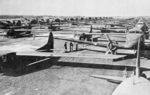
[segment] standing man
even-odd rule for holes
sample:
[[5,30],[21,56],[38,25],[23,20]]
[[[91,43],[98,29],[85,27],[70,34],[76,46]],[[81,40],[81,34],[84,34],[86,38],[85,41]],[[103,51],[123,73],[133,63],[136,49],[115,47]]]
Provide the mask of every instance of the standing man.
[[76,52],[78,49],[78,43],[76,43]]
[[74,43],[70,42],[70,52],[74,51],[73,50],[73,44]]
[[64,47],[65,47],[65,51],[67,51],[67,42],[65,42]]

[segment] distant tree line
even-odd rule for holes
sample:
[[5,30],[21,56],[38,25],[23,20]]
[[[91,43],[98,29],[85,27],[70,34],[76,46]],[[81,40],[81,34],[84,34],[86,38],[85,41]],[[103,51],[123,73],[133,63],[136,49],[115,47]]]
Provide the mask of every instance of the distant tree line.
[[0,15],[0,19],[13,19],[18,18],[22,18],[23,16],[10,15]]

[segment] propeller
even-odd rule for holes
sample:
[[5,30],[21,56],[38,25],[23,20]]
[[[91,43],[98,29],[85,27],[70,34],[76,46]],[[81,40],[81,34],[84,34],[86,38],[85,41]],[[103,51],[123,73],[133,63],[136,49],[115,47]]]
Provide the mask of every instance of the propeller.
[[108,48],[107,52],[110,51],[112,52],[117,50],[118,43],[116,41],[112,41],[106,33],[105,35],[109,43],[107,44],[107,48]]

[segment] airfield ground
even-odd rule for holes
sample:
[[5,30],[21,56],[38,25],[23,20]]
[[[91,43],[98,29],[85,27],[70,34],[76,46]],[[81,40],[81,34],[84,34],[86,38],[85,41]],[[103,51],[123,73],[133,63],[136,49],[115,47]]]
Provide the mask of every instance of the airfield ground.
[[[0,75],[0,95],[111,95],[114,90],[117,86],[118,84],[111,83],[104,80],[89,77],[89,75],[94,74],[109,75],[114,76],[118,76],[122,77],[123,75],[123,69],[119,70],[103,68],[103,67],[99,68],[93,65],[89,64],[84,65],[80,66],[72,65],[74,66],[66,65],[50,65],[52,64],[48,62],[46,63],[41,63],[39,68],[39,65],[32,66],[27,70],[31,70],[27,73],[23,73],[18,75],[12,71],[6,71]],[[0,50],[12,50],[17,52],[26,51],[33,51],[34,49],[43,45],[47,42],[47,38],[36,38],[34,41],[32,37],[30,38],[21,38],[17,39],[1,38],[0,47],[1,45]],[[129,58],[127,59],[114,62],[101,59],[96,59],[78,58],[61,58],[58,60],[60,64],[66,59],[68,60],[68,62],[75,61],[79,63],[95,63],[112,64],[119,64],[117,65],[125,64],[129,64],[134,66],[136,61],[135,58]],[[59,40],[55,40],[55,48],[58,49],[64,49],[64,41]],[[141,58],[141,63],[142,67],[145,67],[150,68],[150,64],[149,60],[143,58],[142,60]],[[82,50],[84,51],[79,51],[79,53],[98,53],[96,52],[89,51],[85,50]],[[146,75],[150,78],[150,73],[149,71],[145,71]],[[83,46],[78,46],[81,47]]]

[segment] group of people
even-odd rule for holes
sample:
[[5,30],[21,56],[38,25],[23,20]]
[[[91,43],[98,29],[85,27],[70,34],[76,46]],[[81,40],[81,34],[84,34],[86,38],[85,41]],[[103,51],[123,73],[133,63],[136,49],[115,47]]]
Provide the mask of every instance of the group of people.
[[[70,52],[74,51],[73,50],[74,44],[76,48],[75,50],[78,50],[78,43],[76,43],[70,42],[69,44],[70,48]],[[65,47],[65,51],[69,51],[67,49],[67,42],[65,42],[64,47]]]

